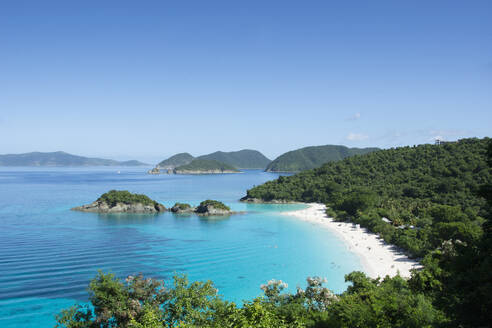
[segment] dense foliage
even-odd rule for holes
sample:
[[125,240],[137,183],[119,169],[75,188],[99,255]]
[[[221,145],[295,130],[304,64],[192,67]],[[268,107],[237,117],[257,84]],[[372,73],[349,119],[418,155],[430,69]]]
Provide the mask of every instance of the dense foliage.
[[238,171],[236,168],[227,164],[213,160],[195,159],[191,163],[177,167],[175,170],[176,172],[197,171],[234,171],[234,172]]
[[327,213],[339,220],[349,220],[362,225],[379,234],[388,242],[400,246],[412,255],[421,257],[424,268],[414,273],[408,283],[413,293],[423,293],[435,307],[446,314],[444,321],[451,327],[474,327],[487,326],[491,323],[492,265],[491,208],[492,204],[492,177],[489,165],[492,165],[492,145],[489,138],[481,139],[464,139],[457,142],[438,145],[426,145],[378,151],[367,155],[351,157],[340,162],[324,164],[321,168],[305,172],[289,177],[284,177],[249,190],[247,197],[268,200],[276,199],[326,203],[329,207]]
[[197,208],[197,211],[200,211],[201,208],[203,208],[214,207],[212,208],[223,210],[230,211],[230,207],[227,206],[223,203],[219,201],[213,200],[204,200],[206,201],[202,201]]
[[255,150],[244,149],[239,151],[227,152],[218,151],[210,154],[198,157],[198,159],[210,160],[214,160],[219,162],[224,163],[237,168],[246,169],[265,169],[271,161],[260,152]]
[[136,276],[129,276],[124,283],[111,274],[100,274],[92,280],[89,286],[90,300],[92,307],[77,305],[62,311],[57,317],[58,327],[82,328],[97,327],[159,328],[170,327],[257,327],[262,328],[317,327],[429,327],[444,322],[443,314],[435,309],[425,296],[410,290],[407,281],[399,277],[391,279],[387,278],[382,281],[369,279],[362,272],[354,272],[345,278],[353,284],[344,294],[335,295],[322,285],[326,280],[317,277],[308,278],[306,289],[298,288],[295,294],[282,293],[287,285],[281,281],[272,280],[261,287],[265,295],[246,302],[239,308],[235,303],[224,301],[211,281],[190,283],[186,276],[175,275],[172,286],[165,288],[162,281]]
[[[342,161],[328,163],[317,169],[306,171],[290,177],[283,177],[248,190],[247,197],[260,199],[268,201],[273,199],[324,203],[329,206],[329,214],[340,220],[351,220],[364,226],[381,235],[387,242],[395,244],[407,250],[412,255],[421,257],[441,245],[442,241],[453,238],[468,242],[476,241],[481,235],[485,201],[475,195],[479,186],[492,181],[492,176],[486,162],[486,152],[489,139],[464,139],[457,142],[440,145],[425,145],[377,151],[363,156],[353,156]],[[383,222],[382,217],[389,219],[391,223]]]
[[341,160],[354,155],[362,155],[379,149],[377,148],[349,148],[344,146],[334,145],[326,145],[324,146],[315,146],[307,147],[285,153],[278,157],[267,166],[266,171],[279,172],[297,172],[316,168],[328,162]]
[[184,210],[191,209],[191,205],[186,203],[182,203],[176,202],[173,207],[174,208],[176,208],[180,210]]
[[157,167],[162,168],[167,168],[171,169],[179,166],[189,164],[194,158],[191,154],[187,153],[181,153],[174,155],[165,160],[161,161],[157,166]]
[[99,197],[97,201],[106,203],[112,207],[118,203],[129,204],[136,204],[140,203],[144,205],[151,205],[156,206],[158,203],[147,196],[142,194],[134,194],[128,191],[124,191],[112,190],[106,193],[105,193]]

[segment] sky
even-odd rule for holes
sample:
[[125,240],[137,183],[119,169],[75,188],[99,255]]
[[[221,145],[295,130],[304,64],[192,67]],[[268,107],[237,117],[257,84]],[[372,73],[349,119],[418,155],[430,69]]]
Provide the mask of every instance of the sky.
[[1,0],[0,5],[0,154],[61,150],[80,155],[120,159],[137,159],[154,163],[172,154],[185,151],[199,155],[221,150],[257,149],[272,159],[287,151],[310,145],[340,144],[352,147],[375,146],[385,148],[434,142],[435,138],[454,140],[465,137],[492,136],[492,1],[289,1],[214,1],[125,1],[44,1]]

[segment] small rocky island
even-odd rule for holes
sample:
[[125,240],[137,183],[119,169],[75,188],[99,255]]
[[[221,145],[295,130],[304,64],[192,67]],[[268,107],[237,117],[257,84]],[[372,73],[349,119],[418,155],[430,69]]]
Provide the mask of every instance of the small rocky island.
[[142,194],[135,194],[125,191],[112,190],[103,194],[95,201],[93,203],[72,208],[72,210],[85,212],[106,213],[147,213],[149,214],[163,212],[167,210],[164,205],[157,202]]
[[183,203],[177,203],[170,209],[172,213],[181,214],[189,214],[193,213],[198,215],[209,216],[215,216],[230,215],[234,213],[230,208],[221,202],[214,200],[205,200],[200,203],[198,207],[193,207],[189,204]]
[[196,208],[197,207],[193,207],[189,204],[185,203],[181,203],[177,202],[174,206],[170,208],[170,211],[177,214],[187,214],[194,213]]

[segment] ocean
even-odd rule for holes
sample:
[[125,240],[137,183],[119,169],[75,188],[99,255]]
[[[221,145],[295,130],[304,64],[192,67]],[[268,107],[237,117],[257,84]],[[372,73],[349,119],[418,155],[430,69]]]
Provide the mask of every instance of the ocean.
[[[305,287],[305,277],[318,275],[328,279],[327,286],[336,293],[346,290],[344,275],[352,271],[363,269],[359,259],[349,251],[343,242],[327,230],[281,213],[304,208],[303,204],[247,204],[239,202],[247,189],[278,177],[278,174],[254,170],[246,170],[240,174],[187,176],[183,175],[147,175],[146,168],[98,167],[94,168],[0,168],[0,327],[52,327],[55,323],[54,315],[70,305],[87,302],[87,285],[99,270],[113,273],[122,278],[137,273],[169,281],[175,273],[186,273],[191,280],[212,280],[225,299],[239,303],[262,294],[259,285],[271,279],[280,279],[289,284],[288,291],[295,292],[296,286]],[[224,218],[175,215],[171,213],[155,215],[136,215],[132,214],[104,215],[71,211],[70,208],[96,200],[101,194],[112,189],[125,190],[145,194],[169,207],[176,202],[186,202],[195,205],[206,199],[220,200],[236,211],[246,212]]]

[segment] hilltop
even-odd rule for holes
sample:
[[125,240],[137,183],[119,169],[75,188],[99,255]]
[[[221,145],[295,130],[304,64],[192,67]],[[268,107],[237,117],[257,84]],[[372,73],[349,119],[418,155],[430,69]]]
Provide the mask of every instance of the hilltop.
[[325,145],[323,146],[311,146],[287,152],[281,155],[274,160],[267,166],[266,171],[271,172],[297,172],[316,168],[328,162],[337,161],[355,155],[363,155],[380,149],[378,148],[349,148],[345,146],[337,145]]
[[174,155],[165,160],[161,161],[156,167],[160,169],[173,169],[179,166],[185,165],[190,163],[192,162],[194,158],[191,154],[187,153],[181,153]]
[[143,166],[147,164],[135,160],[125,161],[118,161],[107,159],[95,158],[91,158],[80,156],[70,154],[62,151],[56,152],[34,152],[19,154],[12,154],[0,155],[0,166],[49,166],[53,167],[76,166]]
[[[200,171],[211,171],[209,173],[230,173],[235,172],[239,169],[265,169],[271,161],[260,152],[255,150],[244,149],[239,151],[227,152],[218,151],[210,154],[200,156],[195,158],[190,154],[185,152],[174,155],[160,162],[154,169],[149,171],[150,174],[168,173],[172,173],[173,170],[178,169],[179,174],[189,174],[183,172]],[[168,170],[163,172],[160,170]],[[193,164],[190,166],[186,165]]]
[[236,168],[243,169],[265,169],[271,161],[260,152],[255,150],[245,149],[240,151],[226,152],[219,151],[206,155],[200,156],[196,159],[213,160],[227,164]]

